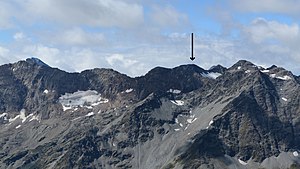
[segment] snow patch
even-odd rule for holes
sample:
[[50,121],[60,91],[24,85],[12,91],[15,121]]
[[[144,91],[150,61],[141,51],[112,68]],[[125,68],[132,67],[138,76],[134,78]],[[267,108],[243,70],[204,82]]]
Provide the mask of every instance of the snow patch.
[[86,115],[84,116],[89,117],[94,115],[94,112],[91,112]]
[[215,79],[223,74],[215,72],[210,72],[208,73],[203,73],[201,74],[202,76],[210,78]]
[[36,120],[40,122],[39,117],[37,116],[32,115],[31,119],[28,121],[30,122],[34,120]]
[[45,89],[43,92],[43,93],[48,94],[49,92],[49,90]]
[[179,122],[177,118],[175,118],[175,123],[177,123],[178,125]]
[[59,98],[59,102],[62,104],[63,110],[63,111],[67,111],[67,110],[79,107],[85,107],[91,109],[94,107],[92,106],[96,106],[100,104],[109,102],[109,100],[101,97],[101,93],[100,95],[97,91],[92,90],[89,90],[85,91],[78,91],[74,93],[67,93],[63,95]]
[[236,69],[240,70],[241,68],[241,66],[237,66],[239,67]]
[[176,129],[173,130],[175,131],[179,131],[181,129],[178,128]]
[[281,76],[276,76],[276,74],[270,74],[271,79],[272,78],[276,78],[282,80],[291,80],[292,78],[291,77],[287,75]]
[[214,121],[212,120],[209,122],[209,126],[211,126],[212,125]]
[[25,113],[26,113],[25,109],[22,109],[20,112],[19,118],[20,117],[22,119],[22,123],[24,123],[26,120],[27,119]]
[[124,91],[127,93],[129,93],[133,91],[133,89],[131,88]]
[[169,89],[167,92],[175,94],[177,94],[181,93],[181,90],[175,89]]
[[276,76],[276,74],[270,74],[271,79],[272,78],[275,78]]
[[198,119],[196,118],[195,118],[190,122],[192,123]]
[[20,112],[20,114],[11,119],[10,117],[9,122],[12,122],[20,118],[22,121],[23,124],[26,120],[27,118],[28,117],[32,116],[32,114],[26,117],[25,112],[26,112],[25,109],[22,109]]
[[189,126],[189,123],[185,128],[184,130],[187,130]]
[[245,73],[250,73],[251,71],[250,70],[246,70]]
[[171,100],[172,103],[178,106],[180,106],[184,105],[184,101],[178,100]]
[[289,76],[286,75],[282,77],[281,76],[275,77],[278,79],[285,80],[289,80],[293,79]]
[[270,70],[261,70],[261,72],[266,73],[270,72],[268,71]]
[[187,119],[187,122],[191,124],[192,123],[198,119],[196,118],[194,118],[194,114],[193,116],[190,116],[193,118]]
[[21,125],[19,125],[15,127],[17,129],[21,127]]
[[239,163],[243,165],[247,165],[248,164],[244,161],[240,159],[238,159]]
[[294,151],[293,154],[295,157],[298,157],[299,155],[297,151]]
[[287,101],[287,98],[282,97],[282,100]]

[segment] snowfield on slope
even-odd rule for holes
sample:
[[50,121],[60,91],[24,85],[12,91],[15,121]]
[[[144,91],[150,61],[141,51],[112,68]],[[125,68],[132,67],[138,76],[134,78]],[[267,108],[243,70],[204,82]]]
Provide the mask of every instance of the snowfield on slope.
[[97,91],[92,90],[88,90],[86,91],[78,91],[74,93],[67,93],[59,98],[59,102],[62,104],[63,108],[64,111],[78,107],[85,107],[83,106],[90,108],[93,106],[95,106],[104,103],[106,103],[110,100],[101,97],[101,93],[100,95]]
[[208,73],[204,73],[200,74],[204,77],[206,77],[210,78],[215,79],[223,74],[215,72],[210,72]]

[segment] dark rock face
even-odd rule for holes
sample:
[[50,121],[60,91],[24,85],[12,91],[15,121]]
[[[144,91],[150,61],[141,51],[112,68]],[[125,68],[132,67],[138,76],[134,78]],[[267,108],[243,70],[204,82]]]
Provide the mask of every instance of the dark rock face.
[[[280,162],[285,164],[284,168],[299,166],[300,159],[296,156],[300,149],[300,88],[299,77],[282,68],[274,66],[264,69],[244,60],[238,62],[228,69],[218,65],[206,70],[194,65],[184,65],[171,69],[159,67],[153,69],[144,76],[132,78],[110,69],[99,69],[87,70],[80,73],[69,73],[50,67],[36,58],[31,58],[17,63],[0,66],[0,168],[246,168],[273,168],[277,164],[273,162],[265,162],[267,158],[276,158]],[[68,103],[59,102],[61,97],[70,99]],[[209,76],[210,73],[216,73],[219,77]],[[89,91],[84,94],[77,91]],[[237,161],[241,159],[244,163]]]

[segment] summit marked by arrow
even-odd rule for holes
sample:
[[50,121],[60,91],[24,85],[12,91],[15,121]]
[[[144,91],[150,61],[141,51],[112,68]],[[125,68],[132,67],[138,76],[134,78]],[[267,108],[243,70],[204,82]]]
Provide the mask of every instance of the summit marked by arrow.
[[193,33],[191,33],[191,55],[190,59],[193,61],[195,59],[193,51]]

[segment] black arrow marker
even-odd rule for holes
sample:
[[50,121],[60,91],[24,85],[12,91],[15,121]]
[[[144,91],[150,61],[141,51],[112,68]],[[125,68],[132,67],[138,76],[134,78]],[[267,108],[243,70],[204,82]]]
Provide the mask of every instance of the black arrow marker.
[[190,59],[193,61],[195,58],[193,52],[193,33],[191,33],[191,55]]

